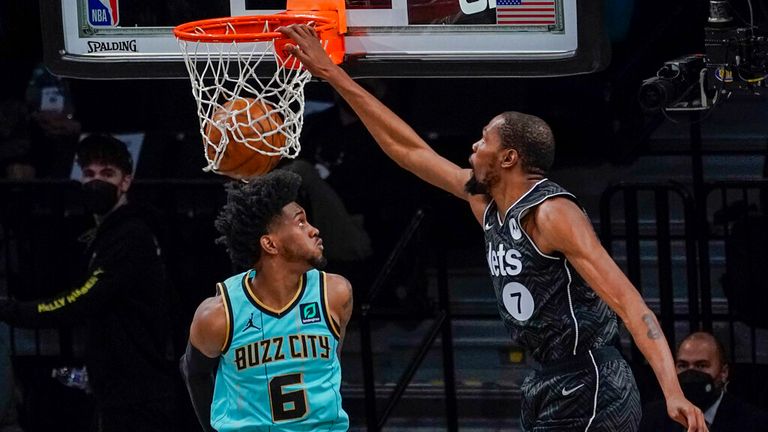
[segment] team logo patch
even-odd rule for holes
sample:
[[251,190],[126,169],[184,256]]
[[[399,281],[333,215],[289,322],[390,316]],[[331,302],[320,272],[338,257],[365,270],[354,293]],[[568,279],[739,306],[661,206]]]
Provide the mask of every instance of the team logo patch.
[[311,303],[300,304],[300,312],[301,320],[302,324],[307,324],[321,321],[319,308],[317,302],[313,302]]
[[511,218],[510,221],[509,225],[510,229],[510,233],[512,237],[514,240],[518,240],[522,237],[522,233],[520,228],[515,218]]

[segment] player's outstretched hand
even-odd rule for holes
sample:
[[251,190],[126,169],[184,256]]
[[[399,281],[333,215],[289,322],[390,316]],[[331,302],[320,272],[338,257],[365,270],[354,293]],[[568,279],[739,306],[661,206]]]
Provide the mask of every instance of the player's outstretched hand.
[[292,25],[280,27],[276,30],[286,36],[293,40],[296,44],[287,44],[284,49],[288,53],[299,59],[303,65],[314,76],[318,78],[326,79],[329,75],[336,67],[322,46],[314,28],[309,25],[303,24],[292,24]]
[[669,416],[674,420],[686,427],[687,432],[708,432],[703,412],[684,397],[681,394],[680,396],[669,398],[666,403]]

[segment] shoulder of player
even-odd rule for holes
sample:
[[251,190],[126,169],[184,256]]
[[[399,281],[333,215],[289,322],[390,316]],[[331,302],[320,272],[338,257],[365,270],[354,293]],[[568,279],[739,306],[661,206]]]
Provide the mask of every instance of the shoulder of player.
[[523,227],[543,253],[551,253],[555,251],[561,251],[570,250],[572,245],[575,241],[575,234],[585,230],[586,226],[582,224],[588,222],[578,205],[567,197],[557,196],[545,200],[538,205],[531,209],[530,213],[526,214],[522,222]]
[[327,291],[328,305],[331,310],[341,322],[340,323],[342,327],[346,326],[352,312],[353,298],[353,292],[351,284],[345,277],[337,274],[327,273],[326,286]]
[[546,200],[536,207],[532,215],[524,226],[526,230],[543,253],[548,254],[558,250],[568,258],[573,259],[577,256],[592,256],[602,249],[590,220],[579,205],[568,197],[558,196]]
[[190,330],[190,340],[195,347],[205,354],[211,356],[219,354],[222,345],[226,337],[228,329],[227,314],[222,296],[216,296],[205,299],[198,307],[194,315]]
[[326,288],[331,302],[335,297],[343,302],[352,297],[352,286],[348,279],[341,275],[332,273],[326,273]]
[[197,322],[207,325],[215,324],[219,321],[225,321],[226,317],[225,307],[223,299],[221,296],[217,295],[206,299],[198,306],[193,319],[193,324]]
[[535,222],[538,227],[556,227],[560,225],[571,226],[574,221],[573,218],[577,217],[580,220],[584,218],[584,213],[573,200],[565,196],[555,196],[545,200],[533,209],[532,215]]

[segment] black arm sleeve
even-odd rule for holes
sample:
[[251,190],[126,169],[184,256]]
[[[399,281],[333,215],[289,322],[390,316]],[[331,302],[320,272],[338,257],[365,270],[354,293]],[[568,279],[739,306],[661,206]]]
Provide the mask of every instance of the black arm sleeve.
[[211,425],[210,414],[214,388],[215,374],[219,362],[219,358],[210,358],[206,356],[188,342],[185,353],[180,360],[180,370],[184,380],[196,415],[204,431],[209,432],[215,432]]
[[0,300],[0,320],[14,326],[32,328],[54,327],[60,325],[80,322],[93,315],[105,310],[110,298],[110,292],[116,288],[115,276],[100,269],[95,269],[80,287],[71,290],[43,300],[23,302],[8,299]]

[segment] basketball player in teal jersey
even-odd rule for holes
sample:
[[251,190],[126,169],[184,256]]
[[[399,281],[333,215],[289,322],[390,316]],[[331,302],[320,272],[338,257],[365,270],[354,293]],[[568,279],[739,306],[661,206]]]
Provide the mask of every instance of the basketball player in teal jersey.
[[287,47],[315,77],[325,79],[354,110],[383,150],[398,164],[426,181],[468,201],[474,215],[484,229],[488,263],[501,317],[515,343],[525,347],[543,367],[523,383],[521,420],[524,430],[535,432],[555,431],[628,432],[637,430],[641,412],[637,387],[629,367],[614,346],[618,337],[617,312],[652,367],[664,393],[668,414],[690,432],[707,431],[702,412],[685,398],[678,381],[671,352],[657,321],[637,291],[602,247],[585,215],[573,195],[544,177],[554,158],[554,139],[547,124],[535,116],[509,112],[494,117],[483,130],[482,138],[472,146],[471,169],[463,169],[434,152],[413,129],[329,60],[312,28],[303,24],[277,29],[296,42]]
[[205,430],[228,431],[346,431],[349,426],[348,416],[342,408],[340,393],[341,374],[339,356],[346,326],[352,311],[352,291],[350,283],[342,276],[320,271],[326,264],[320,232],[308,222],[305,211],[296,202],[301,180],[295,173],[277,170],[247,183],[231,183],[228,187],[228,198],[216,221],[217,228],[234,264],[246,270],[217,285],[218,295],[205,300],[196,311],[190,330],[189,344],[180,364],[197,416]]

